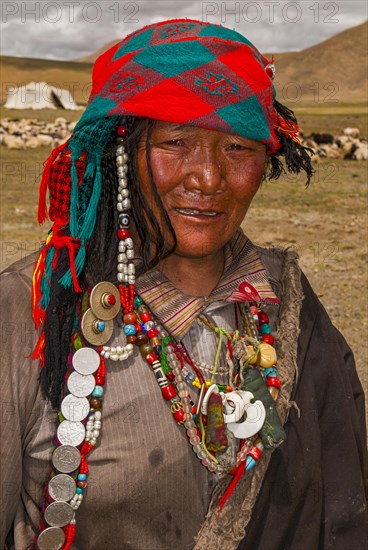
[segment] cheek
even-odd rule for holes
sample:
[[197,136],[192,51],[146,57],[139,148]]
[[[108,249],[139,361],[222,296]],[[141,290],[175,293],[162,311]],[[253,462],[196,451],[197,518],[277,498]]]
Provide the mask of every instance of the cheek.
[[265,161],[264,157],[259,159],[253,159],[248,162],[240,164],[238,167],[234,167],[233,173],[230,179],[233,192],[233,198],[237,201],[238,205],[242,204],[248,207],[252,199],[257,192],[260,186],[264,172],[265,166]]

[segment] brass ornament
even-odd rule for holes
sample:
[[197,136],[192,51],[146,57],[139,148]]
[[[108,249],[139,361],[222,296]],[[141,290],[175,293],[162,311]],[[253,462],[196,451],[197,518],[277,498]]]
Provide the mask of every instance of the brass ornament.
[[81,325],[82,332],[84,337],[87,341],[93,345],[97,346],[104,345],[111,337],[113,333],[113,329],[114,325],[112,320],[107,320],[103,321],[105,325],[105,329],[101,332],[96,331],[96,325],[100,320],[94,314],[91,308],[85,312],[82,318]]
[[[120,301],[120,295],[118,290],[111,282],[103,281],[94,286],[91,292],[90,299],[90,304],[92,311],[97,318],[103,320],[112,320],[117,316],[121,308]],[[114,296],[115,300],[116,300],[114,305],[109,305],[107,300],[108,296]]]

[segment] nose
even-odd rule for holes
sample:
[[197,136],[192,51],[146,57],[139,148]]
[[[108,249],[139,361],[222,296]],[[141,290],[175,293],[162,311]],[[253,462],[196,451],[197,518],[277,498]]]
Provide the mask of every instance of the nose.
[[205,195],[211,195],[222,191],[224,183],[222,169],[222,165],[217,156],[216,151],[206,147],[200,147],[187,156],[185,186],[187,190],[200,192]]

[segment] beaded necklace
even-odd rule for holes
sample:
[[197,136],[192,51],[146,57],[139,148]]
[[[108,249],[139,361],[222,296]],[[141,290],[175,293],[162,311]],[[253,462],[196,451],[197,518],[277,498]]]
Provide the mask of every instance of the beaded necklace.
[[[66,380],[67,393],[61,402],[55,448],[53,452],[51,477],[46,488],[40,523],[40,534],[35,537],[32,548],[42,550],[67,550],[72,546],[76,533],[75,513],[82,503],[88,479],[88,455],[96,444],[102,427],[102,410],[106,371],[105,359],[122,362],[132,356],[135,346],[139,347],[140,354],[152,370],[162,394],[176,422],[183,426],[195,455],[209,471],[219,475],[230,473],[234,477],[218,503],[220,511],[244,472],[253,468],[260,458],[265,447],[274,447],[282,441],[284,436],[281,425],[269,418],[275,411],[273,402],[277,397],[280,384],[275,365],[276,357],[267,314],[258,307],[240,306],[247,335],[241,337],[238,331],[231,333],[213,325],[202,315],[198,320],[220,336],[211,379],[206,381],[184,346],[174,340],[154,317],[149,308],[135,292],[134,244],[129,232],[130,216],[130,202],[127,177],[128,159],[124,146],[125,127],[119,126],[116,162],[119,183],[116,208],[119,212],[117,286],[107,281],[99,283],[82,297],[79,308],[81,317],[80,327],[73,335]],[[224,337],[227,342],[227,359],[231,375],[227,386],[214,384]],[[126,345],[114,346],[105,345],[112,336],[114,319],[122,310]],[[188,390],[188,384],[200,392],[196,406]],[[234,452],[229,454],[230,446]]]

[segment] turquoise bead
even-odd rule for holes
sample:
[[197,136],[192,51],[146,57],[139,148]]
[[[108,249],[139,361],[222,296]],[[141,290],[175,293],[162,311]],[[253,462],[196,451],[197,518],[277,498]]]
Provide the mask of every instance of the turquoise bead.
[[269,377],[278,377],[278,372],[276,368],[274,367],[269,367],[271,368],[263,369],[263,373],[267,379],[268,376]]
[[103,321],[97,321],[96,325],[97,329],[99,332],[103,332],[105,329],[105,322]]
[[141,305],[143,304],[143,299],[138,296],[135,296],[134,301],[134,307],[137,308]]
[[96,385],[92,393],[92,396],[95,397],[99,397],[103,396],[103,387],[98,385]]
[[253,457],[249,456],[247,456],[246,459],[246,465],[245,470],[248,471],[254,467],[256,463],[256,462]]
[[271,330],[269,324],[265,323],[264,323],[260,326],[260,332],[263,334],[271,334]]
[[78,479],[79,481],[83,481],[87,479],[87,475],[85,474],[78,474]]
[[124,327],[124,332],[127,336],[134,335],[136,333],[136,329],[134,325],[132,324],[126,324]]
[[76,493],[78,494],[82,494],[83,493],[83,489],[78,487],[77,489],[76,487]]

